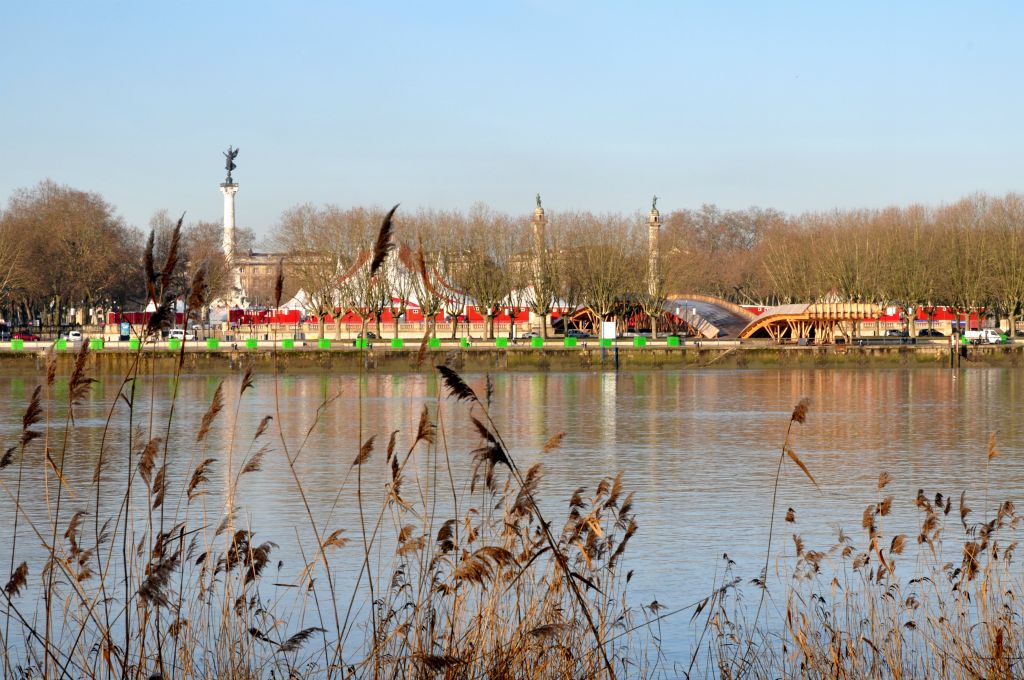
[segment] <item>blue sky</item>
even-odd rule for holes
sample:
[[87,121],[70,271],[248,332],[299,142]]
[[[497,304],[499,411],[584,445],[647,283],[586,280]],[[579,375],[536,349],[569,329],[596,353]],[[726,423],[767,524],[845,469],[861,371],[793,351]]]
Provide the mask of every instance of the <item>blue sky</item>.
[[789,211],[948,202],[976,190],[999,194],[1020,189],[1024,179],[1024,94],[1022,90],[1024,3],[620,2],[535,1],[521,2],[360,3],[204,2],[8,2],[0,21],[0,198],[46,178],[103,194],[130,223],[141,226],[161,207],[199,219],[220,219],[224,148],[238,146],[238,221],[264,235],[285,209],[301,202],[467,208],[478,200],[508,212],[528,212],[539,190],[548,208],[632,212],[646,207],[655,192],[664,211],[713,203],[730,209],[757,205]]

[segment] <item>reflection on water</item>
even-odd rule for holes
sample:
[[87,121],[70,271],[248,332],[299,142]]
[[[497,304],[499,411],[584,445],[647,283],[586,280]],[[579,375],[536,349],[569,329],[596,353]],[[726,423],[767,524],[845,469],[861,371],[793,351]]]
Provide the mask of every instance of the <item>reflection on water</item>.
[[[977,369],[958,373],[938,368],[596,373],[522,373],[493,375],[493,417],[520,463],[544,462],[541,505],[559,523],[572,490],[623,470],[626,489],[634,491],[640,529],[627,554],[636,604],[657,601],[672,609],[706,596],[723,553],[735,559],[744,582],[759,573],[764,554],[776,464],[792,407],[803,396],[812,400],[807,424],[794,426],[792,443],[822,487],[818,493],[794,466],[784,465],[778,506],[796,509],[799,530],[810,549],[827,549],[840,526],[859,540],[862,507],[878,499],[875,485],[880,471],[890,472],[896,504],[890,531],[916,535],[913,501],[917,488],[957,495],[965,488],[980,512],[985,498],[1020,500],[1024,373],[1010,369]],[[261,472],[244,477],[237,498],[244,511],[240,524],[253,526],[258,539],[279,542],[284,561],[297,564],[296,543],[309,537],[306,514],[282,455],[285,446],[294,458],[312,511],[326,529],[358,527],[358,510],[349,474],[361,441],[377,434],[379,451],[392,430],[399,429],[399,449],[410,444],[422,407],[440,408],[439,443],[448,447],[460,487],[467,490],[471,451],[478,443],[468,424],[467,405],[444,399],[433,375],[363,375],[257,377],[255,387],[238,401],[239,376],[225,378],[226,406],[204,446],[195,444],[195,430],[221,379],[213,376],[185,376],[180,382],[167,455],[173,490],[182,488],[196,463],[208,456],[217,458],[217,478],[204,502],[211,523],[219,520],[228,473],[225,459],[230,448],[235,469],[264,442],[271,446]],[[163,436],[174,382],[161,376],[135,385],[137,410],[130,427],[123,402],[114,408],[114,426],[105,436],[104,497],[119,499],[126,479],[128,432],[145,442],[152,431]],[[64,463],[70,488],[87,489],[97,462],[106,418],[121,383],[104,378],[77,411]],[[0,434],[8,447],[17,440],[23,408],[38,380],[28,377],[0,377],[5,406],[0,411]],[[28,515],[45,524],[47,509],[40,466],[33,466],[26,481]],[[668,653],[685,653],[692,637],[688,614],[662,623]],[[362,469],[363,491],[383,489],[388,477],[381,454]],[[339,557],[339,584],[350,583],[359,567],[358,553]],[[275,427],[256,445],[251,435],[266,414],[284,429],[283,444]],[[61,422],[67,397],[66,383],[56,385],[51,420]],[[986,441],[996,431],[1001,456],[986,476]],[[38,544],[24,522],[19,526],[19,560]],[[561,449],[545,454],[539,452],[550,435],[566,432]],[[12,526],[12,508],[6,498],[0,505],[0,522]],[[177,492],[168,499],[168,513],[183,512],[184,502]],[[485,394],[484,375],[464,376],[479,394]],[[4,536],[0,564],[8,564],[10,536]],[[779,546],[785,545],[792,527],[777,527]]]

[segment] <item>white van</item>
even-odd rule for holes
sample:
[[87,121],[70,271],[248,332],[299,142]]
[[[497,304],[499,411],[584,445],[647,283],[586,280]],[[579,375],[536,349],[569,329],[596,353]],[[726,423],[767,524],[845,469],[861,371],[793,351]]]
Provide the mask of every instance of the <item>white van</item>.
[[999,344],[1004,342],[1004,336],[997,329],[983,329],[979,330],[967,330],[964,334],[964,340],[969,343],[974,344]]

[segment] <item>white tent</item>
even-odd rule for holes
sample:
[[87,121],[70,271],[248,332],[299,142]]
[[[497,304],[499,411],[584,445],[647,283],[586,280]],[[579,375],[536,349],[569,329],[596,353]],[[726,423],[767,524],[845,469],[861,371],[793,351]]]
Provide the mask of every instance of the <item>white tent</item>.
[[308,296],[303,289],[299,289],[293,298],[281,305],[280,309],[288,311],[292,310],[307,311],[309,302]]

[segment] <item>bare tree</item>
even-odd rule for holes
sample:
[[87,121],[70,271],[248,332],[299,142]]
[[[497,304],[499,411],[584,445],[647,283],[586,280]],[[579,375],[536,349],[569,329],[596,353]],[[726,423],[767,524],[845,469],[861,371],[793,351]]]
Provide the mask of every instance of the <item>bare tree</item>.
[[941,237],[948,257],[948,265],[943,268],[940,282],[944,289],[946,299],[956,308],[958,317],[979,311],[991,286],[989,279],[994,264],[985,245],[985,237],[982,227],[988,207],[988,197],[977,195],[962,200],[940,210],[937,216]]
[[635,222],[620,215],[595,215],[588,213],[578,213],[566,220],[574,236],[574,246],[566,251],[569,274],[575,280],[569,285],[577,290],[582,305],[589,309],[596,319],[607,321],[615,319],[622,325],[621,313],[626,305],[636,301],[628,299],[635,295],[642,280],[636,273],[646,271],[644,254],[640,245],[647,240],[635,233]]
[[471,210],[464,223],[462,231],[462,248],[455,261],[455,284],[463,289],[478,311],[485,317],[485,338],[494,339],[494,318],[514,287],[512,261],[519,256],[509,239],[512,230],[507,217],[496,213],[481,204]]
[[343,232],[331,209],[321,209],[305,203],[285,211],[276,227],[273,238],[277,247],[289,256],[290,275],[304,294],[306,311],[317,316],[319,338],[326,337],[325,318],[330,313],[337,314],[340,306],[338,280],[344,257],[343,252],[350,246],[345,240]]
[[53,310],[49,320],[55,324],[63,321],[65,311],[70,307],[101,308],[122,300],[133,283],[127,273],[133,270],[139,255],[136,236],[114,213],[114,208],[97,194],[79,191],[47,180],[32,188],[16,190],[4,214],[5,229],[21,236],[20,257],[34,266],[21,268],[21,274],[10,279],[20,284],[16,293],[25,301],[26,306],[39,310]]
[[1010,194],[1003,198],[993,201],[989,219],[990,246],[991,256],[989,283],[992,287],[992,297],[998,301],[1008,320],[1008,330],[1012,337],[1017,331],[1017,320],[1024,304],[1024,197],[1018,194]]

